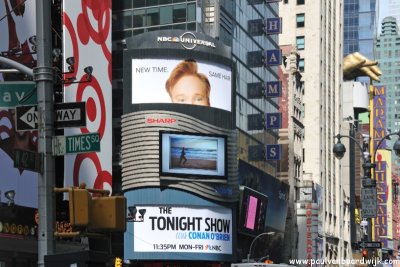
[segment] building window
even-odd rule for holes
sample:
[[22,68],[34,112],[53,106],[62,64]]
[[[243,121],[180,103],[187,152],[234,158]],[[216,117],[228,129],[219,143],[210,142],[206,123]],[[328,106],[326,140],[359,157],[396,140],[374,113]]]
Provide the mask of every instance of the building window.
[[297,0],[297,5],[304,5],[305,4],[305,0]]
[[173,10],[173,22],[176,23],[185,22],[186,20],[186,5],[184,4],[177,4],[179,5],[174,5]]
[[173,16],[172,5],[168,5],[170,6],[166,6],[160,7],[160,23],[161,25],[166,24],[171,24],[173,21]]
[[152,26],[159,25],[160,23],[159,8],[150,8],[146,10],[146,26]]
[[297,38],[296,36],[296,41],[297,49],[300,50],[304,50],[305,48],[305,37],[303,36],[298,36]]
[[299,14],[297,14],[296,17],[296,25],[299,29],[299,27],[304,27],[305,23],[304,24],[305,20],[305,14],[303,13]]
[[288,4],[288,0],[284,0],[284,4]]
[[133,23],[133,28],[144,27],[145,25],[146,19],[145,10],[143,9],[141,10],[137,10],[133,11],[133,19],[132,17]]
[[304,59],[299,59],[298,66],[299,69],[302,73],[304,70],[305,63]]

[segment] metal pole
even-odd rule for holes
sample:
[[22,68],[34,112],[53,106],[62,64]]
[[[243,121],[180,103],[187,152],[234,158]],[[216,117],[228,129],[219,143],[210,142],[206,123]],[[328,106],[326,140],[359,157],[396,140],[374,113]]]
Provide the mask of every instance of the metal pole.
[[265,235],[272,235],[276,233],[274,232],[266,232],[262,233],[256,236],[252,241],[250,245],[248,254],[247,255],[247,263],[251,262],[250,261],[250,256],[251,256],[254,243],[257,239]]
[[[370,157],[369,164],[370,162],[370,167],[368,171],[368,175],[366,175],[371,179],[375,180],[374,169],[375,158],[373,140],[373,125],[374,119],[373,108],[374,96],[373,81],[371,77],[370,81],[369,90],[369,107],[370,111],[369,116],[369,120],[370,140],[369,147]],[[368,226],[367,232],[368,242],[374,241],[373,240],[373,223],[372,218],[367,218]],[[372,259],[372,250],[368,249],[368,259]],[[366,171],[365,169],[364,172]]]
[[39,118],[38,133],[39,137],[38,144],[38,151],[43,157],[43,171],[39,174],[38,185],[38,203],[39,213],[38,246],[38,266],[44,266],[44,256],[53,254],[55,249],[54,235],[55,217],[55,197],[53,192],[53,188],[55,183],[55,163],[52,154],[52,138],[54,134],[53,124],[54,120],[53,93],[53,86],[52,49],[51,22],[51,1],[45,0],[36,0],[37,62],[37,66],[34,70],[34,80],[37,84],[38,114]]
[[[33,70],[20,63],[4,57],[0,56],[0,63],[2,63],[12,67],[25,74],[31,77],[33,77]],[[6,70],[1,70],[1,72],[6,72],[11,70],[8,69],[4,69]]]

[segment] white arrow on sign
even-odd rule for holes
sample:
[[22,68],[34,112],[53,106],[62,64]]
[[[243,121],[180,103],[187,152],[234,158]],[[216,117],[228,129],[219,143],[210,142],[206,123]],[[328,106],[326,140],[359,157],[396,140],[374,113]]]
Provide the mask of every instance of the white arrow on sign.
[[32,128],[36,128],[36,124],[38,123],[38,114],[36,110],[35,112],[36,107],[34,106],[32,106],[27,112],[22,115],[20,119],[25,123],[31,127]]

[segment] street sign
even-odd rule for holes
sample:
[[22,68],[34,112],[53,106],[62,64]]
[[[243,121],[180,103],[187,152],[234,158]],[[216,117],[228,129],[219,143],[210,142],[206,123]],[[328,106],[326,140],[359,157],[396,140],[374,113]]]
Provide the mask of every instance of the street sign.
[[58,103],[54,105],[55,115],[55,128],[78,127],[82,127],[86,126],[86,102],[72,102],[70,103]]
[[16,127],[17,131],[27,131],[34,130],[38,128],[38,120],[37,105],[27,105],[25,106],[16,106]]
[[37,104],[37,100],[36,85],[34,82],[0,82],[0,107],[6,107],[8,108],[17,106],[23,104],[29,105],[33,104]]
[[361,193],[362,213],[362,217],[365,218],[374,218],[376,217],[377,203],[377,191],[376,187],[367,187],[361,189]]
[[363,248],[372,249],[377,249],[382,247],[382,246],[381,242],[368,242],[363,241],[359,242],[359,247]]
[[53,141],[53,155],[58,156],[68,154],[84,153],[93,152],[100,152],[100,133],[90,133],[88,134],[77,135],[71,136],[54,136]]
[[[86,126],[86,102],[73,102],[71,103],[58,103],[54,105],[55,116],[54,120],[55,128],[76,127],[82,127]],[[16,106],[16,127],[17,131],[29,131],[33,130],[38,129],[38,112],[37,105],[27,105],[25,106]]]
[[33,171],[35,172],[42,173],[42,159],[41,154],[36,152],[24,150],[16,149],[14,149],[14,157],[15,155],[14,163],[14,167]]

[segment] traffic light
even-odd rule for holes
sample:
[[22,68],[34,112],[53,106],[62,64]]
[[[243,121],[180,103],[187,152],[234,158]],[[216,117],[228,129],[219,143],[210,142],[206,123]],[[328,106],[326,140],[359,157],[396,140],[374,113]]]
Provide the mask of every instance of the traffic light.
[[[80,230],[85,229],[89,232],[124,232],[126,228],[126,199],[122,196],[105,196],[109,192],[105,190],[78,188],[72,187],[70,188],[56,188],[53,190],[57,193],[68,193],[69,197],[69,221],[74,230]],[[91,193],[101,193],[102,195],[94,198]]]
[[115,260],[115,267],[122,267],[122,259],[118,257],[116,257]]
[[91,196],[87,189],[72,188],[68,188],[69,200],[69,213],[70,223],[72,227],[79,227],[88,226],[90,218],[89,212],[91,205]]
[[121,196],[111,196],[107,197],[96,197],[92,198],[92,203],[90,211],[90,221],[88,227],[89,231],[105,231],[124,232],[126,228],[126,201],[125,197]]
[[368,257],[368,250],[367,249],[363,249],[362,252],[362,257],[365,259],[369,258]]

